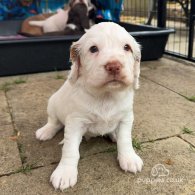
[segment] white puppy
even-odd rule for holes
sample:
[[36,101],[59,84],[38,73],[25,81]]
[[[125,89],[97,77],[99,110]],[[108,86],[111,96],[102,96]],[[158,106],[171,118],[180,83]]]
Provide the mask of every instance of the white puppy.
[[44,20],[40,21],[29,21],[29,24],[32,26],[36,26],[41,27],[43,28],[43,32],[46,33],[50,32],[63,31],[65,29],[68,19],[68,13],[70,8],[65,9],[67,10],[59,9],[58,8],[57,13]]
[[62,87],[49,99],[48,108],[48,120],[47,124],[36,132],[37,139],[42,140],[46,140],[50,139],[65,125],[62,153],[62,157],[57,167],[51,176],[50,180],[55,189],[59,188],[62,190],[76,184],[78,171],[77,169],[79,158],[79,146],[84,135],[103,135],[107,134],[116,139],[118,152],[118,158],[120,166],[123,170],[135,173],[141,171],[143,163],[141,159],[135,152],[132,146],[131,131],[134,117],[133,114],[133,103],[134,89],[138,88],[138,82],[140,70],[140,61],[141,55],[139,46],[135,40],[125,29],[114,23],[110,22],[96,24],[82,36],[79,41],[72,44],[70,57],[73,63],[69,77]]

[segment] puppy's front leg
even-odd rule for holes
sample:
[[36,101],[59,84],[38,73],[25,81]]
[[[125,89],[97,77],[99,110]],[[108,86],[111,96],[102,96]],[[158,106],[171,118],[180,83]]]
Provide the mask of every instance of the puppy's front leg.
[[118,158],[120,166],[123,170],[135,173],[138,171],[141,171],[143,165],[143,161],[141,159],[135,152],[132,145],[131,131],[133,122],[133,114],[131,113],[120,123],[119,128],[117,132],[117,140]]
[[63,190],[69,187],[73,187],[76,183],[77,181],[78,169],[77,171],[78,162],[80,157],[79,150],[79,146],[81,141],[84,134],[84,130],[82,128],[82,123],[74,120],[71,120],[65,124],[65,126],[64,141],[63,139],[64,144],[62,150],[62,157],[57,167],[51,176],[50,180],[52,183],[55,189],[59,189]]

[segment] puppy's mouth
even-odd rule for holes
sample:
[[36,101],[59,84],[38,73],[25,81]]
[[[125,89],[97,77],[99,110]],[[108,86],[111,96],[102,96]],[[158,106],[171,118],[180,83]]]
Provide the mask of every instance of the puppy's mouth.
[[107,81],[106,84],[110,84],[119,83],[124,84],[124,82],[120,80],[112,79],[114,80]]
[[105,81],[105,86],[116,87],[120,87],[126,84],[121,80],[117,79],[113,79],[111,80],[110,80],[106,82]]
[[109,77],[107,78],[105,83],[108,84],[125,84],[125,79],[126,79],[125,75],[115,75],[111,76],[107,76]]

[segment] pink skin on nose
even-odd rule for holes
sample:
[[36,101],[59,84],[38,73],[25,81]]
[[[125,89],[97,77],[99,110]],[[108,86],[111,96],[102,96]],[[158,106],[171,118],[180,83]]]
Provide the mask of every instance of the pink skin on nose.
[[112,75],[116,75],[120,74],[122,65],[121,64],[120,62],[116,61],[110,61],[112,62],[108,62],[105,66],[105,70],[109,73],[108,74]]

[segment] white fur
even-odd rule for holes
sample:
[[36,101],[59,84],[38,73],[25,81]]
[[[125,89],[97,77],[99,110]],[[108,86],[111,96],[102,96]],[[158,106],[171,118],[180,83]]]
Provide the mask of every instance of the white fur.
[[39,21],[29,21],[29,24],[32,26],[36,26],[41,27],[43,28],[43,32],[46,33],[50,32],[63,31],[65,28],[67,23],[68,17],[68,15],[69,9],[66,10],[60,9],[56,11],[58,12],[57,13],[50,17],[45,20]]
[[[134,89],[138,87],[138,81],[140,69],[140,61],[141,55],[139,46],[131,35],[123,28],[116,24],[109,22],[96,24],[82,36],[79,41],[72,44],[71,51],[71,57],[73,64],[68,79],[60,89],[49,98],[48,109],[48,123],[36,132],[37,139],[42,140],[50,139],[65,125],[62,153],[62,157],[59,164],[50,179],[55,189],[64,189],[75,185],[77,181],[77,167],[79,159],[79,146],[83,136],[86,135],[91,136],[111,134],[113,139],[117,141],[118,154],[118,158],[120,166],[123,170],[135,173],[141,171],[143,163],[141,159],[135,152],[132,146],[131,132],[133,121],[133,103]],[[121,64],[121,72],[116,77],[108,73],[105,68],[105,64],[117,62]],[[99,51],[95,53],[91,53],[89,48],[94,45],[98,46]],[[132,51],[124,51],[124,45],[129,44]]]

